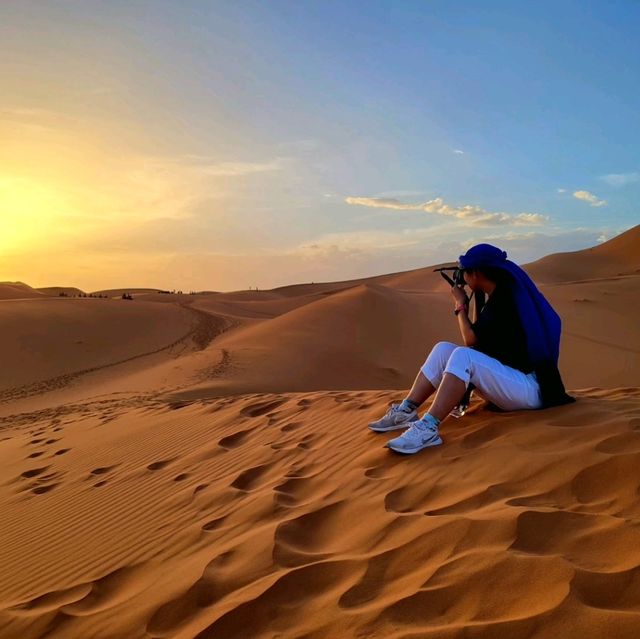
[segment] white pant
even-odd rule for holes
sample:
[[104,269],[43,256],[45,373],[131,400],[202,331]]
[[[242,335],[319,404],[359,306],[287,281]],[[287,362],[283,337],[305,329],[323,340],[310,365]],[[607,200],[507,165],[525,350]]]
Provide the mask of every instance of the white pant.
[[528,374],[503,364],[497,360],[469,347],[462,347],[449,342],[439,342],[434,347],[420,370],[434,387],[438,388],[445,372],[451,373],[463,381],[468,386],[471,382],[475,387],[474,392],[504,410],[536,409],[542,406],[539,386],[534,372]]

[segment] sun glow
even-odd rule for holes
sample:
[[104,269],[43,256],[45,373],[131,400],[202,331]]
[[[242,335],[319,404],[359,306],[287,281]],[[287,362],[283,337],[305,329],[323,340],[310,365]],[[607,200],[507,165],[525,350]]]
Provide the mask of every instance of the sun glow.
[[55,229],[61,218],[71,213],[71,207],[67,196],[58,188],[27,177],[5,176],[0,178],[0,250],[13,252],[33,247],[41,242],[47,242],[49,232]]

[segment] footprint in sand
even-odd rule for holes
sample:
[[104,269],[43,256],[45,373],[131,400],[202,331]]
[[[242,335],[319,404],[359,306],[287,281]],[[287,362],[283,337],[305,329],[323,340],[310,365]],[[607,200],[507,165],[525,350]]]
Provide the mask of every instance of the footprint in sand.
[[188,406],[193,402],[183,401],[176,401],[178,402],[173,402],[168,404],[169,408],[172,410],[177,410]]
[[389,468],[385,466],[376,466],[365,469],[364,475],[369,478],[376,479],[387,479],[389,476]]
[[178,481],[182,481],[186,479],[190,476],[188,473],[182,473],[173,478],[173,481],[180,482]]
[[117,468],[118,464],[115,464],[115,465],[103,467],[99,467],[94,469],[90,471],[90,475],[92,476],[105,474],[111,471],[116,468]]
[[275,529],[274,536],[273,559],[276,564],[283,567],[292,567],[326,559],[331,555],[327,550],[334,546],[336,538],[343,538],[340,529],[341,514],[345,509],[344,502],[334,502],[280,523]]
[[197,486],[196,487],[193,492],[194,495],[201,491],[205,489],[210,485],[208,484],[201,484]]
[[50,468],[50,466],[46,466],[42,467],[28,470],[21,473],[21,477],[24,478],[30,478],[35,477],[42,474],[44,472]]
[[201,529],[208,532],[218,529],[223,523],[227,516],[222,516],[215,519],[209,521],[204,524]]
[[296,463],[285,473],[284,478],[304,478],[308,477],[313,476],[317,473],[316,465],[313,463],[306,464]]
[[433,489],[422,486],[407,485],[387,492],[384,497],[384,507],[387,512],[404,513],[416,513],[422,511],[433,503],[430,494]]
[[300,449],[309,450],[318,439],[317,435],[311,434],[307,434],[302,439],[294,438],[285,439],[281,441],[272,442],[264,445],[269,445],[272,449],[277,451],[282,450],[290,451],[291,450]]
[[174,461],[177,458],[170,458],[172,459],[158,461],[152,463],[147,466],[147,469],[153,471],[160,470],[164,468]]
[[297,448],[307,450],[311,449],[316,442],[319,441],[319,437],[314,434],[306,434],[297,445]]
[[60,449],[53,454],[57,456],[62,455],[70,451],[72,449],[68,448],[65,448],[67,449]]
[[42,494],[48,492],[53,489],[59,485],[58,483],[54,483],[50,484],[46,484],[32,488],[31,492],[35,494]]
[[263,464],[248,469],[240,473],[230,485],[232,487],[244,492],[251,491],[259,486],[263,477],[271,467],[271,464]]
[[289,432],[295,430],[304,424],[302,423],[304,422],[297,421],[299,422],[290,422],[286,424],[281,427],[281,432]]
[[218,441],[218,445],[227,450],[235,448],[241,445],[246,439],[251,432],[251,429],[247,429],[222,438]]
[[44,451],[37,451],[39,452],[30,453],[32,454],[28,455],[28,458],[35,458],[39,457],[44,454]]
[[276,502],[280,505],[288,508],[299,505],[302,501],[312,496],[315,489],[314,485],[310,477],[289,477],[273,488],[275,495],[274,495]]
[[241,416],[255,417],[263,415],[277,408],[287,401],[284,397],[279,399],[263,402],[257,402],[244,407],[239,411]]

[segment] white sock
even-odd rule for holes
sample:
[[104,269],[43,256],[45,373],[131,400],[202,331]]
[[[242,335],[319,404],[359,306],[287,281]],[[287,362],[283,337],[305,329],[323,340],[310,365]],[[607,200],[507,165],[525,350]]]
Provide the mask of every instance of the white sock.
[[437,429],[440,422],[436,417],[428,413],[425,413],[421,419],[421,421],[425,422],[436,429]]
[[398,409],[408,413],[409,413],[417,409],[418,408],[418,404],[417,404],[412,401],[408,399],[404,399],[400,405]]

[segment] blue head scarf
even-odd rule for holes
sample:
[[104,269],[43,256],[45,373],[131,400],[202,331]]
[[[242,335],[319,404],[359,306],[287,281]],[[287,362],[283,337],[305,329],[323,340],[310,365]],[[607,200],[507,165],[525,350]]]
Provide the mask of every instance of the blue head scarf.
[[524,270],[513,262],[507,259],[507,253],[490,244],[478,244],[469,249],[466,254],[459,257],[460,268],[469,269],[492,267],[506,271],[510,274],[509,283],[517,309],[527,340],[527,351],[534,366],[554,364],[558,362],[561,327],[561,319]]

